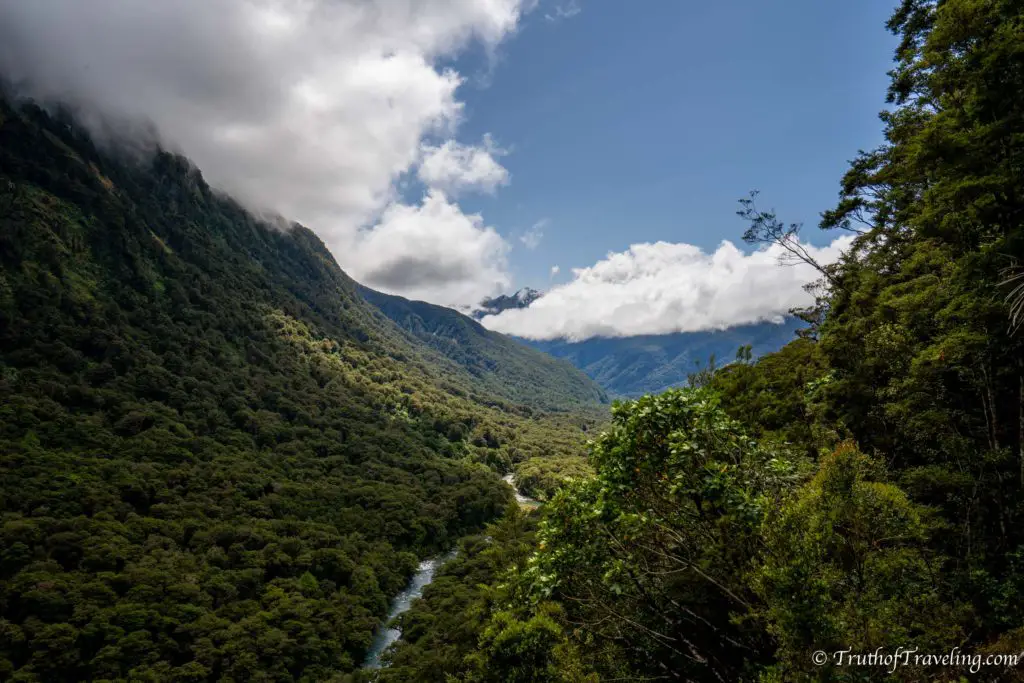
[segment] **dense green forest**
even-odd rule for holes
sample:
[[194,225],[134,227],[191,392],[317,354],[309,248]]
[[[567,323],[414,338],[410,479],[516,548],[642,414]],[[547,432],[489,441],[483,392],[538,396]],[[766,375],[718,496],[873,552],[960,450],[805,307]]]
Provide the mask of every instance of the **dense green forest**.
[[[581,460],[583,440],[597,426],[600,393],[584,375],[565,365],[560,388],[510,377],[505,394],[488,391],[494,383],[413,339],[365,302],[313,232],[299,226],[276,227],[254,218],[233,201],[214,192],[186,159],[158,149],[142,156],[95,143],[70,112],[5,97],[0,98],[0,680],[230,681],[342,680],[359,665],[392,596],[404,585],[421,557],[447,547],[501,515],[512,497],[496,473],[538,456]],[[544,412],[555,390],[582,412]]]
[[[808,263],[821,274],[808,288],[817,303],[796,313],[806,324],[798,340],[756,361],[742,348],[733,363],[692,373],[690,387],[613,405],[613,423],[588,447],[593,476],[563,487],[542,507],[531,554],[523,559],[510,540],[507,566],[489,586],[470,573],[462,584],[427,593],[406,619],[418,629],[429,622],[449,635],[443,658],[418,652],[424,668],[409,671],[409,656],[426,635],[394,649],[404,679],[476,681],[911,681],[1024,680],[1024,663],[989,658],[1024,652],[1024,330],[1019,329],[1024,300],[1024,67],[1024,4],[1007,0],[902,0],[888,24],[899,39],[884,120],[885,144],[856,156],[840,183],[839,203],[822,214],[821,229],[849,232],[853,246],[837,264]],[[740,203],[749,243],[778,243],[800,259],[800,228],[759,207],[756,194]],[[947,662],[911,656],[894,665],[842,664],[835,652],[895,654],[900,647]],[[462,623],[480,624],[472,633],[453,628]],[[476,614],[486,607],[491,615],[481,624]]]

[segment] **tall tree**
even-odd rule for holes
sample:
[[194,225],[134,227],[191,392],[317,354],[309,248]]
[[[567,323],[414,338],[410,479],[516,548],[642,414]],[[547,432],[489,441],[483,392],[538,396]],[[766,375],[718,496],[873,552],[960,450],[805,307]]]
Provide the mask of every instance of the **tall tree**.
[[1024,99],[1024,6],[1012,0],[903,0],[888,25],[900,38],[888,96],[892,108],[883,114],[886,142],[876,150],[859,154],[844,177],[838,207],[823,214],[822,228],[857,228],[863,230],[837,270],[826,319],[821,327],[821,345],[835,378],[826,391],[842,425],[870,452],[884,453],[913,498],[942,510],[950,527],[947,551],[954,556],[976,600],[985,601],[988,580],[1004,571],[1006,554],[1024,543],[1024,385],[1022,340],[1009,330],[1004,270],[1021,259],[1024,237]]

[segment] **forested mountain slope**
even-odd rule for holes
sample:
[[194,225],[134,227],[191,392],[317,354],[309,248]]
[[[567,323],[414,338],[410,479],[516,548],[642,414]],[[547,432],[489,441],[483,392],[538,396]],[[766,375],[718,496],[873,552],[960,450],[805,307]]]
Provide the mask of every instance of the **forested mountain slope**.
[[488,330],[474,320],[451,309],[419,301],[412,301],[359,286],[359,292],[390,319],[423,343],[436,350],[466,369],[482,387],[511,401],[527,403],[550,409],[564,410],[572,406],[591,405],[607,402],[606,392],[570,363],[539,352],[501,334]]
[[418,346],[365,302],[316,236],[306,228],[275,229],[211,190],[187,160],[161,150],[134,160],[97,147],[71,117],[0,97],[0,680],[327,680],[358,665],[382,615],[421,557],[478,528],[510,503],[510,491],[481,462],[505,468],[512,460],[578,450],[586,421],[569,415],[551,417],[488,392],[472,375],[426,346]]

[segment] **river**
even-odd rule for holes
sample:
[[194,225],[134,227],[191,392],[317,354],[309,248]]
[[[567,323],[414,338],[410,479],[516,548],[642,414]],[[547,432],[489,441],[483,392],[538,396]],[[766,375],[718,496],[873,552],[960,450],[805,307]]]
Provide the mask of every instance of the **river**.
[[[422,561],[406,588],[396,596],[386,619],[376,633],[363,665],[364,669],[373,670],[382,668],[381,658],[385,651],[401,637],[401,631],[392,625],[396,618],[410,609],[413,602],[422,595],[424,588],[431,583],[437,570],[457,554],[457,549],[445,553]],[[513,474],[507,474],[502,479],[512,487],[516,500],[521,508],[532,509],[538,506],[540,502],[519,493],[515,483]]]
[[539,506],[539,501],[524,495],[520,493],[514,479],[514,474],[511,473],[504,475],[503,480],[512,487],[516,501],[517,501],[521,508],[528,509],[533,509]]
[[406,588],[395,597],[386,620],[376,633],[363,665],[364,669],[378,669],[382,667],[381,658],[384,652],[401,637],[401,631],[393,626],[393,621],[399,616],[410,609],[412,602],[421,596],[424,588],[432,582],[436,570],[448,561],[455,557],[457,550],[452,550],[445,554],[436,556],[422,561]]

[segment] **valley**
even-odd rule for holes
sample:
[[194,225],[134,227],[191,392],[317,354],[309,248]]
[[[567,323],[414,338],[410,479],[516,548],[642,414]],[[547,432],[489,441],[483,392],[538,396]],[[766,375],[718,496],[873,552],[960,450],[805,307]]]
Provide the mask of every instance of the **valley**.
[[[0,131],[0,681],[135,683],[595,683],[638,680],[711,683],[1024,681],[1024,16],[1024,5],[1006,0],[900,0],[889,15],[884,51],[850,25],[868,6],[719,8],[647,7],[525,3],[241,3],[168,5],[0,3],[0,79]],[[826,205],[810,211],[829,240],[812,237],[800,221],[817,178],[847,156],[804,164],[854,125],[844,117],[873,83],[836,60],[865,48],[887,57],[878,142],[853,156]],[[738,199],[736,245],[711,229],[705,204],[729,182],[766,175],[781,212],[750,190]],[[510,68],[501,38],[526,29],[546,36],[534,67],[519,73],[504,101],[490,100],[491,76]],[[130,114],[156,116],[249,204],[210,184],[202,169]],[[505,123],[526,155],[544,150],[543,165],[498,163],[513,151],[484,131]],[[311,228],[256,206],[262,197],[323,221]],[[500,314],[516,333],[565,337],[527,342],[486,328]],[[514,169],[537,180],[495,206]],[[773,95],[755,68],[781,65],[783,89]],[[468,112],[484,120],[468,143],[454,136]],[[120,114],[89,106],[86,91],[120,102]],[[574,103],[601,83],[601,107]],[[486,221],[480,208],[503,217],[505,235]],[[896,653],[944,653],[896,663]],[[576,329],[610,334],[569,342]],[[587,33],[556,33],[572,20]],[[725,44],[729,59],[705,59]]]

